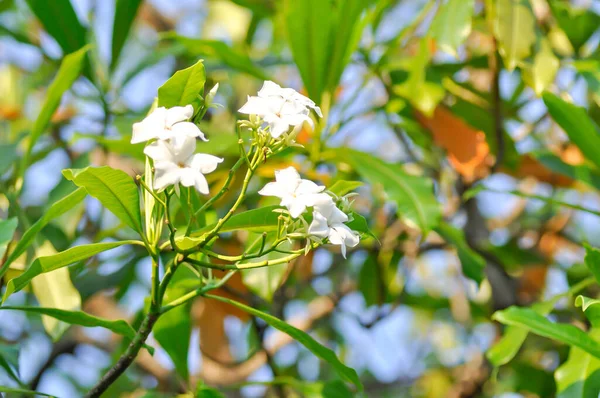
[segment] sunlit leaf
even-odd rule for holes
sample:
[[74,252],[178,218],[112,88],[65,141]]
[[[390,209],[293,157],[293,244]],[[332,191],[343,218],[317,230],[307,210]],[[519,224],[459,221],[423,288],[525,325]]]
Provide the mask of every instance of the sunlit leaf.
[[495,2],[495,8],[494,33],[498,41],[499,51],[503,58],[507,69],[512,70],[519,65],[519,62],[531,54],[531,48],[536,39],[535,32],[535,19],[530,5],[528,0],[499,0]]
[[203,93],[204,86],[206,79],[205,69],[202,59],[193,65],[185,69],[178,71],[158,89],[158,105],[163,106],[168,108],[176,106],[183,106],[199,102],[197,97]]
[[474,0],[450,0],[441,6],[431,25],[431,33],[440,49],[453,55],[457,56],[457,49],[469,35],[471,31],[471,21],[475,7]]
[[[571,346],[568,359],[554,373],[557,389],[557,398],[596,398],[600,389],[600,359],[591,355],[578,347]],[[590,336],[596,340],[600,339],[600,332],[593,328],[590,332]]]

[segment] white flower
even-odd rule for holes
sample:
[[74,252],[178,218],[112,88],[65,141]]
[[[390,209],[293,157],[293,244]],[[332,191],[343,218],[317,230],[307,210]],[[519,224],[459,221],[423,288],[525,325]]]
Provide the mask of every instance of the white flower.
[[313,206],[319,199],[323,200],[324,197],[329,197],[327,194],[321,193],[326,187],[320,186],[309,180],[301,179],[299,174],[296,169],[290,166],[286,169],[275,171],[275,182],[267,183],[264,188],[259,191],[259,194],[266,196],[274,196],[281,199],[281,205],[287,207],[292,217],[296,218],[305,211],[307,207]]
[[328,200],[320,200],[315,203],[313,214],[313,220],[309,227],[308,231],[309,235],[323,239],[328,238],[330,243],[336,245],[340,245],[343,257],[346,258],[346,247],[355,247],[359,242],[359,235],[343,223],[348,222],[348,216],[336,206],[330,196]]
[[179,136],[192,137],[198,137],[206,141],[205,136],[195,124],[187,121],[193,116],[194,109],[192,105],[187,105],[183,107],[178,106],[167,109],[164,107],[158,107],[153,112],[140,122],[133,124],[133,132],[131,142],[133,144],[139,143],[154,139],[159,139],[164,140]]
[[209,107],[213,104],[214,97],[216,96],[219,86],[219,83],[216,83],[213,87],[208,93],[205,98],[205,104],[208,108]]
[[196,139],[192,137],[182,136],[178,136],[168,140],[159,140],[149,145],[144,149],[144,153],[154,160],[155,177],[154,182],[154,188],[159,191],[163,190],[170,185],[175,185],[175,190],[179,190],[178,184],[188,187],[194,186],[200,193],[207,194],[209,193],[208,183],[204,175],[214,171],[219,163],[224,159],[207,154],[194,154],[196,147]]
[[321,110],[313,101],[290,88],[283,88],[271,81],[265,81],[263,86],[256,96],[249,96],[246,104],[239,109],[240,113],[260,116],[269,126],[272,137],[277,138],[288,131],[291,126],[300,128],[305,122],[313,126],[313,122],[309,115],[311,107],[321,117],[323,116]]

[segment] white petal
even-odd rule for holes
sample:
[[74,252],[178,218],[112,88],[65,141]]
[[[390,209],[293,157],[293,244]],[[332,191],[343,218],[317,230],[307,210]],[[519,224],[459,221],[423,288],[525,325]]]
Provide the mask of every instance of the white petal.
[[330,229],[328,225],[327,220],[323,215],[316,211],[313,211],[313,220],[310,225],[308,231],[309,234],[320,238],[326,238],[329,234]]
[[188,187],[195,186],[195,183],[197,175],[200,174],[199,171],[192,169],[188,167],[183,167],[185,168],[180,168],[180,182],[182,186]]
[[273,196],[277,197],[282,198],[285,196],[290,195],[289,194],[281,184],[277,182],[268,182],[258,193],[263,196]]
[[161,139],[166,139],[183,136],[188,137],[200,137],[202,140],[207,141],[204,135],[198,127],[194,123],[188,122],[180,122],[173,125],[170,130],[166,130]]
[[206,154],[196,154],[190,159],[192,160],[188,163],[191,168],[198,171],[203,174],[211,173],[216,169],[219,163],[223,162],[223,158],[220,158],[212,155]]
[[168,128],[179,122],[185,121],[190,119],[193,115],[194,109],[192,105],[187,105],[184,107],[176,106],[168,109],[166,112],[166,116],[165,123]]
[[322,118],[323,116],[322,112],[320,108],[321,107],[319,107],[315,105],[315,106],[311,107],[314,109],[318,116]]
[[278,119],[270,123],[269,122],[270,131],[270,135],[274,138],[278,138],[283,134],[287,132],[290,128],[290,124],[289,124],[282,119]]
[[307,194],[312,194],[322,192],[325,188],[324,186],[320,186],[315,183],[312,181],[304,179],[302,179],[298,185],[296,192],[298,195]]
[[287,207],[289,211],[292,218],[296,218],[302,214],[306,209],[306,205],[302,200],[298,198],[294,198],[291,202]]
[[155,172],[154,185],[154,189],[160,191],[171,185],[177,184],[180,180],[180,169],[175,163],[159,161],[154,163]]
[[161,161],[165,161],[175,163],[175,156],[173,152],[173,148],[169,142],[160,140],[155,142],[154,142],[144,148],[144,154],[153,159],[155,163]]
[[357,234],[344,224],[336,224],[331,227],[329,238],[330,242],[335,245],[341,245],[341,251],[345,259],[346,251],[346,246],[351,247],[356,246],[359,242],[359,238]]
[[168,141],[173,149],[174,158],[174,162],[180,164],[186,164],[190,158],[194,153],[196,149],[196,139],[192,137],[182,136],[177,136]]
[[194,187],[195,185],[196,190],[205,195],[209,194],[209,188],[208,183],[206,179],[203,174],[199,173],[197,173],[195,177],[195,182]]
[[263,84],[262,88],[258,91],[258,96],[263,97],[282,95],[282,88],[277,84],[271,81],[265,81]]
[[281,184],[282,188],[285,192],[291,193],[295,192],[301,180],[300,176],[298,172],[294,167],[291,166],[285,169],[275,171],[275,178],[278,183]]
[[131,143],[139,143],[147,141],[151,139],[158,138],[159,136],[165,128],[166,109],[163,107],[158,107],[140,122],[133,124],[132,138]]
[[263,116],[266,114],[270,113],[269,104],[265,99],[259,97],[249,96],[247,102],[237,111],[244,114],[251,114]]

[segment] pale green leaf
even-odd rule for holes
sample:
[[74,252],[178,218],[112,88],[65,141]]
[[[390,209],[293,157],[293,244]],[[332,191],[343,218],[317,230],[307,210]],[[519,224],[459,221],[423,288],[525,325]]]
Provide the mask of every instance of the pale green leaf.
[[[557,398],[597,398],[600,390],[600,360],[581,349],[577,347],[571,347],[568,359],[556,370],[554,375],[557,389]],[[590,332],[590,336],[596,340],[600,339],[600,333],[593,328]]]
[[520,62],[531,54],[531,48],[535,42],[536,38],[535,31],[535,18],[528,0],[497,0],[495,3],[494,33],[497,39],[500,53],[508,70],[513,70]]
[[338,196],[343,196],[355,190],[364,184],[359,181],[354,181],[338,180],[327,190]]
[[19,276],[10,280],[7,285],[3,300],[3,302],[13,293],[19,291],[28,285],[30,281],[38,275],[56,270],[86,259],[104,251],[127,244],[139,244],[142,242],[129,240],[122,240],[124,241],[98,243],[76,246],[62,252],[52,255],[39,257]]
[[475,7],[474,0],[449,0],[441,6],[431,25],[431,33],[436,42],[436,44],[441,50],[458,57],[457,50],[469,35],[471,31],[472,19]]
[[47,397],[56,398],[55,396],[35,391],[19,388],[14,388],[2,386],[0,386],[0,393],[15,394],[17,394],[14,396],[40,396]]

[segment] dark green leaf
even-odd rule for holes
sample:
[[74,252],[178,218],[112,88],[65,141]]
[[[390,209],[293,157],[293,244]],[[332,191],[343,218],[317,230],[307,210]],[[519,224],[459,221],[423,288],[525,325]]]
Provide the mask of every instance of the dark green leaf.
[[568,2],[556,1],[549,1],[550,8],[560,27],[564,31],[576,52],[579,52],[580,48],[584,45],[597,30],[600,23],[600,15],[589,9],[585,9],[577,8]]
[[0,144],[0,176],[7,172],[15,160],[17,160],[18,156],[17,148],[17,144]]
[[17,277],[10,280],[7,285],[3,300],[3,302],[13,293],[19,291],[29,284],[33,278],[41,274],[46,273],[70,265],[79,261],[84,260],[104,251],[127,244],[138,244],[141,242],[135,241],[126,240],[114,242],[99,243],[77,246],[54,255],[39,257],[26,269],[24,273]]
[[[0,220],[0,259],[2,259],[6,251],[8,245],[12,240],[15,231],[18,225],[18,221],[16,217],[5,220]],[[0,272],[0,276],[4,275]]]
[[438,202],[434,194],[432,181],[428,178],[410,175],[404,172],[400,165],[387,163],[371,155],[361,152],[348,150],[346,158],[357,171],[361,175],[372,184],[381,183],[388,196],[397,206],[398,216],[420,229],[425,234],[438,225],[441,215],[441,210]]
[[101,167],[88,167],[84,169],[67,169],[63,170],[63,175],[69,180],[74,182],[77,186],[85,188],[89,194],[99,200],[102,204],[122,221],[139,233],[143,235],[141,218],[139,193],[138,188],[133,179],[123,171],[111,168],[107,166]]
[[15,396],[21,396],[25,395],[38,396],[51,397],[56,398],[55,396],[35,391],[25,389],[0,386],[0,393],[17,394],[19,394]]
[[581,295],[579,295],[575,301],[575,306],[581,308],[593,327],[597,327],[600,326],[600,300],[594,299]]
[[204,86],[206,79],[205,69],[202,59],[193,65],[185,69],[178,71],[158,89],[158,105],[163,106],[168,108],[176,106],[183,106],[197,102],[198,96],[203,93]]
[[117,0],[116,5],[113,27],[112,42],[112,55],[110,67],[111,72],[115,69],[120,55],[134,21],[139,8],[143,0]]
[[588,115],[585,109],[565,101],[553,94],[547,92],[543,94],[543,99],[552,117],[560,126],[565,132],[573,143],[581,150],[585,157],[600,168],[600,137],[597,125],[591,119]]
[[585,264],[600,284],[600,251],[586,244],[585,245],[586,252],[585,259]]
[[73,325],[77,325],[87,327],[103,327],[115,333],[126,337],[132,340],[135,336],[135,331],[125,320],[116,320],[114,321],[105,319],[90,315],[80,311],[69,311],[60,309],[40,307],[18,306],[1,306],[0,310],[14,310],[40,314],[49,316],[56,319]]
[[351,220],[345,224],[354,231],[370,236],[376,239],[377,238],[370,229],[368,225],[368,222],[365,217],[355,212],[351,212],[349,216]]
[[263,312],[230,299],[223,297],[208,294],[205,296],[222,302],[227,303],[263,320],[272,327],[285,333],[300,343],[318,357],[330,364],[344,380],[352,383],[362,391],[363,387],[356,371],[344,365],[330,349],[323,346],[306,333],[269,314]]
[[463,274],[478,283],[481,283],[484,277],[484,270],[486,263],[484,258],[470,248],[462,231],[442,221],[435,230],[448,242],[455,246],[462,266]]
[[85,45],[86,37],[86,30],[80,22],[69,0],[25,0],[30,8],[43,25],[45,29],[58,43],[65,54],[78,50]]

